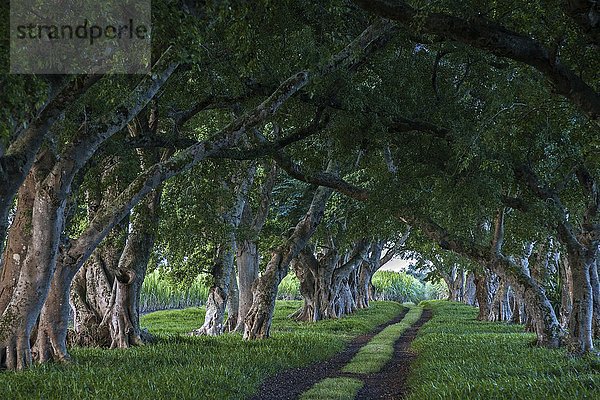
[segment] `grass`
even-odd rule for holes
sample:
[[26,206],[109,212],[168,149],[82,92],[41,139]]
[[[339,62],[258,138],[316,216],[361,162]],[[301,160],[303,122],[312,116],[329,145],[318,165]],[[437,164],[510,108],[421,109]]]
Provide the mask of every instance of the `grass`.
[[7,399],[135,399],[173,398],[182,399],[244,399],[254,393],[265,378],[283,369],[302,366],[325,359],[341,350],[350,338],[367,332],[401,312],[401,305],[389,302],[376,302],[368,309],[341,319],[311,323],[290,321],[287,316],[301,305],[300,301],[284,301],[277,304],[271,340],[244,342],[239,335],[226,335],[219,337],[190,337],[182,335],[199,326],[205,312],[199,308],[174,311],[160,311],[142,317],[142,325],[158,336],[160,340],[155,344],[124,350],[77,348],[71,350],[75,362],[70,365],[47,364],[20,373],[0,372],[0,394]]
[[404,333],[404,331],[417,322],[420,317],[422,312],[422,308],[415,306],[408,306],[409,310],[405,317],[398,323],[389,326],[372,338],[367,344],[363,346],[350,362],[342,369],[343,372],[356,373],[374,373],[380,371],[387,362],[392,358],[394,351],[394,344],[399,337]]
[[412,366],[409,382],[411,390],[410,400],[457,399],[594,399],[600,398],[600,362],[597,357],[575,358],[570,356],[563,350],[552,350],[532,346],[534,335],[523,331],[522,326],[499,323],[481,322],[475,320],[477,312],[475,308],[460,304],[441,301],[432,301],[423,303],[434,310],[433,319],[423,326],[412,346],[419,356]]
[[312,388],[305,392],[300,396],[300,400],[324,400],[328,399],[345,400],[353,400],[358,392],[364,384],[361,380],[352,378],[342,377],[336,378],[327,378],[315,384]]

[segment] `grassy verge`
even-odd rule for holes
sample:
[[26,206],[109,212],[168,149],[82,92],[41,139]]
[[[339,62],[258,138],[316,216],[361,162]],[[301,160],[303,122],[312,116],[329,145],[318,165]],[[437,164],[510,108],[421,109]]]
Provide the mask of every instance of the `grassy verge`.
[[376,302],[368,309],[338,320],[324,321],[317,323],[300,323],[289,320],[287,316],[301,305],[298,301],[278,302],[272,330],[273,336],[269,341],[244,342],[239,335],[225,335],[221,337],[190,337],[181,335],[199,326],[203,317],[203,310],[198,308],[176,311],[163,311],[143,316],[142,325],[159,336],[159,343],[125,350],[72,349],[73,365],[43,365],[21,373],[0,372],[0,398],[15,399],[45,398],[50,399],[143,399],[166,398],[189,399],[243,399],[255,392],[263,379],[283,369],[301,366],[327,358],[339,351],[350,338],[368,331],[398,314],[402,308],[398,303]]
[[361,380],[357,379],[342,377],[336,378],[327,378],[315,384],[312,388],[305,392],[300,396],[300,400],[321,400],[325,399],[348,400],[353,400],[358,392],[364,384]]
[[372,373],[380,371],[387,362],[392,358],[394,351],[394,344],[399,337],[412,325],[420,318],[422,312],[422,308],[415,306],[408,306],[410,309],[404,318],[398,323],[388,326],[364,346],[360,350],[356,355],[342,370],[343,372],[358,373]]
[[418,352],[418,358],[412,366],[409,381],[411,391],[410,400],[428,399],[597,399],[600,392],[600,364],[597,358],[573,358],[568,356],[564,350],[554,350],[532,347],[534,336],[524,332],[522,326],[476,321],[476,310],[469,306],[441,301],[433,301],[423,303],[434,310],[434,317],[421,328],[412,348]]

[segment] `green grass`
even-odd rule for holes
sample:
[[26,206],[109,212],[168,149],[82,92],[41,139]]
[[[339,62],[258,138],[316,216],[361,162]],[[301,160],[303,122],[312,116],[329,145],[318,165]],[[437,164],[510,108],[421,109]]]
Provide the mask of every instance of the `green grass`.
[[75,362],[70,365],[42,365],[20,373],[0,372],[0,398],[13,399],[151,399],[160,398],[195,399],[244,399],[256,391],[262,380],[283,369],[302,366],[327,358],[341,350],[350,338],[368,331],[399,314],[402,305],[388,302],[374,302],[372,307],[341,319],[314,323],[302,323],[289,320],[287,316],[301,305],[298,300],[277,303],[271,340],[244,342],[239,335],[226,335],[219,337],[190,337],[182,335],[201,325],[204,310],[198,308],[175,311],[161,311],[144,316],[141,323],[160,338],[156,344],[124,350],[112,350],[75,348],[71,352]]
[[300,400],[326,400],[330,399],[343,400],[351,400],[355,399],[356,395],[363,385],[361,380],[357,379],[342,377],[336,378],[327,378],[315,384],[312,388],[305,392],[300,396]]
[[372,373],[380,371],[392,357],[394,352],[394,344],[399,337],[412,325],[420,318],[422,312],[422,308],[415,306],[409,306],[409,310],[405,317],[398,323],[389,326],[371,339],[367,344],[363,346],[350,362],[342,369],[343,372],[356,373]]
[[423,303],[434,310],[433,319],[423,326],[412,346],[419,356],[412,366],[409,382],[411,390],[410,400],[460,399],[600,399],[600,362],[597,357],[577,358],[570,357],[564,350],[552,350],[532,346],[534,335],[523,331],[522,326],[476,321],[476,308],[443,301],[433,301]]

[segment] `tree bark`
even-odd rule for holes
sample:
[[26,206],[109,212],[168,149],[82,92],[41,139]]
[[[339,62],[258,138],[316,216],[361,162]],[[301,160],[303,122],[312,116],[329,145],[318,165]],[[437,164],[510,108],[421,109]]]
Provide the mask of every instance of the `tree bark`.
[[573,282],[571,268],[568,259],[569,258],[563,255],[559,261],[561,296],[560,319],[561,326],[565,329],[567,328],[573,306]]
[[441,227],[429,219],[421,220],[415,220],[415,224],[419,226],[427,236],[439,243],[442,248],[454,251],[467,257],[478,263],[488,265],[501,279],[506,280],[523,299],[536,324],[537,345],[554,348],[560,346],[561,330],[553,308],[545,292],[525,270],[511,258],[506,256],[501,253],[504,234],[504,211],[498,213],[495,223],[494,239],[490,248],[480,246],[471,241],[460,239],[451,235]]
[[9,233],[0,271],[0,314],[5,310],[11,298],[17,283],[21,267],[27,255],[30,244],[33,205],[35,197],[35,190],[36,186],[35,177],[35,171],[31,171],[26,178],[24,183],[19,190],[18,197],[18,203],[14,219]]
[[69,312],[69,288],[74,276],[74,270],[59,262],[52,278],[51,286],[41,312],[39,321],[37,327],[37,337],[32,351],[34,355],[35,360],[41,363],[52,361],[59,362],[66,362],[70,360],[66,345],[68,325],[70,317]]
[[600,338],[600,281],[598,268],[599,268],[597,259],[596,262],[591,266],[590,271],[590,282],[592,286],[593,306],[593,321],[592,325],[594,338]]
[[469,271],[467,275],[465,286],[465,290],[463,300],[464,303],[469,305],[474,306],[476,301],[476,294],[475,275],[473,271]]
[[176,68],[176,64],[170,64],[143,80],[124,101],[122,106],[116,108],[115,113],[110,120],[100,118],[92,124],[92,135],[87,130],[78,132],[36,190],[32,218],[32,245],[23,265],[17,286],[9,304],[0,318],[0,348],[7,346],[7,368],[12,369],[23,369],[31,364],[30,334],[39,316],[51,285],[51,280],[55,270],[61,236],[64,228],[66,200],[72,189],[72,184],[75,176],[93,155],[102,143],[121,129],[144,108],[147,103],[159,90]]
[[13,199],[28,175],[37,155],[44,138],[54,123],[75,100],[83,94],[95,83],[100,79],[100,75],[74,77],[59,77],[50,81],[50,91],[48,99],[38,110],[32,121],[27,124],[23,132],[17,135],[16,139],[9,146],[5,154],[0,156],[0,255],[3,251],[4,241],[8,228],[8,214],[13,205]]
[[490,292],[489,284],[488,279],[488,274],[484,272],[485,273],[479,274],[475,274],[476,296],[479,308],[479,311],[477,319],[480,321],[483,321],[487,320],[491,312],[491,303],[490,299],[493,297]]
[[[224,241],[218,248],[216,259],[211,272],[213,283],[209,289],[208,298],[206,304],[206,312],[204,324],[198,329],[192,332],[193,335],[201,335],[216,336],[223,333],[225,326],[224,324],[225,310],[228,300],[231,276],[234,271],[234,262],[236,250],[236,242],[235,231],[241,223],[243,211],[245,207],[248,197],[248,192],[253,183],[257,167],[253,164],[242,168],[248,167],[244,177],[236,184],[234,202],[232,208],[222,215],[227,231]],[[234,323],[232,319],[232,324],[236,324],[237,320]]]
[[591,277],[591,269],[595,264],[595,256],[591,258],[586,257],[585,254],[578,254],[574,252],[569,252],[569,263],[572,269],[573,283],[573,306],[568,325],[570,339],[576,346],[579,352],[588,352],[594,350],[592,329],[593,311],[593,295]]
[[245,318],[252,305],[253,294],[252,293],[252,286],[259,275],[259,258],[257,240],[267,219],[272,197],[272,193],[278,173],[278,169],[275,164],[271,164],[264,183],[261,189],[261,194],[260,201],[256,210],[253,210],[250,202],[246,202],[242,214],[241,226],[247,227],[250,233],[249,237],[237,242],[238,244],[236,258],[238,272],[239,284],[238,290],[239,294],[239,301],[238,318],[234,331],[243,333]]
[[238,290],[239,296],[238,321],[234,330],[237,332],[243,332],[244,319],[251,307],[252,303],[252,286],[259,274],[259,255],[256,241],[252,240],[244,240],[238,245],[236,258],[239,280],[239,286]]
[[380,267],[380,262],[384,244],[383,241],[374,241],[371,246],[371,253],[369,259],[363,262],[360,267],[357,287],[358,285],[358,293],[357,308],[369,308],[369,303],[372,299],[371,283],[373,275]]
[[225,330],[228,332],[235,332],[237,324],[239,317],[240,301],[238,280],[236,276],[235,269],[235,263],[234,265],[234,269],[230,284],[228,300],[226,309],[227,313],[227,317]]
[[198,329],[192,332],[193,335],[198,335],[217,336],[223,333],[224,329],[224,317],[233,265],[233,255],[235,251],[235,244],[230,241],[219,246],[217,253],[216,259],[211,272],[213,282],[210,288],[206,304],[206,312],[204,324]]
[[[262,339],[269,337],[278,286],[281,281],[287,274],[290,263],[306,245],[315,232],[323,217],[326,204],[332,193],[330,188],[319,187],[315,192],[309,209],[305,216],[296,226],[292,234],[285,244],[274,251],[263,275],[257,279],[253,287],[253,303],[245,319],[244,340]],[[333,167],[333,163],[329,162],[328,171]]]
[[127,238],[124,249],[119,260],[116,277],[116,295],[111,315],[110,329],[112,342],[110,348],[125,348],[143,344],[149,339],[149,335],[141,330],[140,326],[139,305],[141,290],[157,232],[159,221],[159,207],[162,188],[158,188],[150,194],[132,210]]

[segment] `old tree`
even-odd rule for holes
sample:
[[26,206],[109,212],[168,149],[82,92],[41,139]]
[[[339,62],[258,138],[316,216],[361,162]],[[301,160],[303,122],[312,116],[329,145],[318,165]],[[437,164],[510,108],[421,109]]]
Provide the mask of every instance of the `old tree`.
[[[409,250],[449,285],[452,299],[480,306],[479,318],[526,323],[542,346],[567,346],[577,354],[592,352],[600,330],[599,242],[600,238],[599,146],[600,120],[600,12],[593,1],[529,2],[526,8],[493,1],[406,2],[387,0],[317,2],[262,0],[258,6],[236,1],[204,2],[173,0],[154,3],[153,74],[146,76],[1,75],[0,80],[0,366],[9,369],[25,369],[33,362],[69,360],[67,343],[126,348],[149,340],[139,326],[139,293],[151,257],[175,264],[183,276],[205,272],[210,276],[206,318],[193,334],[216,335],[235,330],[248,340],[268,338],[279,283],[291,271],[299,278],[304,305],[293,317],[309,321],[338,317],[369,305],[371,275],[398,252]],[[1,60],[6,70],[7,50]]]

